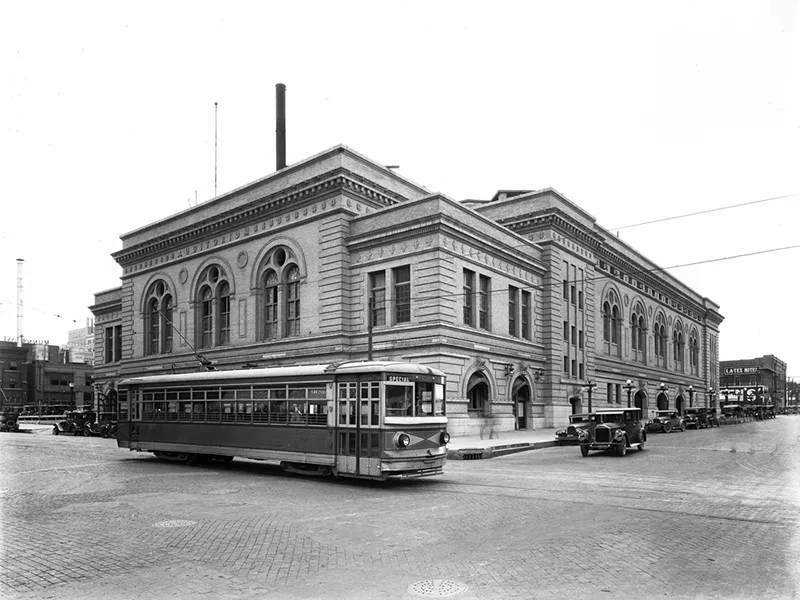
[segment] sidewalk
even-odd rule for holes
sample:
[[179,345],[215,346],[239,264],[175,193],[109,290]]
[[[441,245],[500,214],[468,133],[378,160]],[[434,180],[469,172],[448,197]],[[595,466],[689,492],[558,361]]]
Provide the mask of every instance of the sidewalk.
[[478,435],[452,437],[448,445],[447,459],[454,460],[486,459],[513,453],[557,446],[555,438],[555,428],[544,428],[532,430],[500,431],[491,440],[484,434],[483,439]]

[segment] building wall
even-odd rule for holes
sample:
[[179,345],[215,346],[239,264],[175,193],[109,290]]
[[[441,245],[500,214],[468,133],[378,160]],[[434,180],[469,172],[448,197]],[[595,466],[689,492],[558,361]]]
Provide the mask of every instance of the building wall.
[[[646,305],[649,329],[655,310],[706,340],[717,333],[721,319],[717,307],[670,276],[653,274],[653,265],[596,225],[592,217],[555,191],[500,193],[490,201],[456,202],[440,194],[433,194],[349,149],[339,146],[218,198],[122,236],[123,249],[113,255],[122,269],[122,286],[95,295],[97,384],[109,385],[122,376],[166,371],[185,372],[204,368],[203,361],[219,369],[238,368],[250,362],[261,365],[321,363],[363,358],[411,360],[442,369],[447,374],[449,427],[453,436],[477,432],[489,417],[502,429],[560,426],[575,408],[588,408],[588,382],[594,382],[594,408],[608,403],[607,386],[612,384],[612,404],[618,401],[616,386],[633,379],[637,395],[652,403],[657,384],[666,383],[672,407],[688,388],[705,389],[715,365],[703,349],[703,364],[695,374],[677,371],[673,361],[662,368],[648,362],[636,363],[629,354],[626,325],[632,300]],[[264,339],[264,272],[280,248],[299,266],[300,328],[295,335]],[[230,340],[202,348],[199,291],[208,269],[215,266],[230,286]],[[171,351],[150,354],[148,298],[160,283],[173,300],[175,331]],[[609,290],[618,295],[623,323],[618,355],[612,357],[602,348],[602,303]],[[385,274],[387,322],[369,327],[371,275]],[[394,278],[407,267],[410,273],[409,319],[394,319]],[[489,321],[481,326],[476,307],[483,295],[464,292],[469,274],[475,275],[474,291],[485,281]],[[521,336],[521,298],[530,296],[529,340]],[[108,330],[121,332],[120,356],[107,352]],[[635,279],[614,273],[615,268],[650,273]],[[465,321],[465,297],[472,299],[474,320]],[[571,342],[572,327],[583,334],[583,348]],[[516,310],[514,336],[509,310]],[[651,356],[652,334],[649,330],[647,356]],[[485,405],[477,391],[488,390]],[[644,279],[651,293],[637,287]]]

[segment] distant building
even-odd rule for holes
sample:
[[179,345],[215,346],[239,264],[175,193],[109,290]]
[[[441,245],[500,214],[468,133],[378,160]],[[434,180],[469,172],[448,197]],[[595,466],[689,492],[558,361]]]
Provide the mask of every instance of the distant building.
[[743,403],[772,404],[778,407],[784,407],[786,402],[787,382],[787,364],[772,354],[756,358],[724,361],[720,361],[720,401],[724,403]]
[[0,398],[0,406],[2,410],[16,413],[25,412],[32,414],[60,414],[69,409],[93,405],[93,390],[92,367],[86,364],[68,362],[69,353],[64,349],[49,344],[25,343],[18,347],[15,342],[3,341],[0,345],[0,380],[2,387]]
[[475,434],[491,418],[504,430],[552,427],[565,423],[570,413],[630,403],[647,412],[663,408],[678,410],[711,402],[718,383],[720,307],[653,263],[598,224],[590,214],[553,189],[500,191],[490,199],[459,202],[424,188],[383,165],[340,145],[215,198],[121,235],[122,248],[112,255],[121,268],[121,287],[96,293],[94,306],[96,377],[105,394],[112,394],[116,381],[126,376],[203,370],[212,363],[216,370],[367,359],[417,361],[447,373],[447,410],[451,435]]
[[67,347],[70,353],[70,362],[79,363],[85,363],[89,365],[94,365],[94,319],[87,318],[85,327],[68,331],[68,338]]

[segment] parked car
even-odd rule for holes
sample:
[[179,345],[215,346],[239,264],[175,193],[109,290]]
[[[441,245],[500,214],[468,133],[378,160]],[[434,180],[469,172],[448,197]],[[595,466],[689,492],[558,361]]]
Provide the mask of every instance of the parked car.
[[63,434],[80,435],[88,435],[85,430],[95,422],[95,413],[92,411],[69,411],[64,414],[64,419],[55,423],[52,432],[55,435]]
[[559,445],[578,444],[578,429],[582,429],[588,426],[593,413],[578,413],[569,415],[569,425],[564,429],[557,430],[555,434],[556,440]]
[[15,432],[19,431],[18,423],[15,414],[11,413],[2,413],[0,416],[0,431],[5,432]]
[[644,443],[646,439],[646,431],[642,424],[640,408],[622,408],[618,409],[605,409],[599,410],[592,415],[587,427],[577,429],[581,453],[585,458],[591,450],[608,450],[613,449],[620,456],[625,456],[629,448],[637,447],[639,451],[644,450]]
[[656,416],[645,425],[648,432],[660,432],[669,433],[674,430],[686,431],[686,424],[684,418],[676,412],[667,410],[657,411]]
[[695,429],[699,429],[701,426],[701,422],[699,409],[695,408],[686,409],[683,416],[686,428],[688,429],[692,428]]

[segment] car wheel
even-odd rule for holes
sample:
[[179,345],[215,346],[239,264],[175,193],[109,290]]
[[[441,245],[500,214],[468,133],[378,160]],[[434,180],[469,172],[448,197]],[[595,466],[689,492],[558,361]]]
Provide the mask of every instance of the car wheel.
[[53,428],[52,434],[55,435],[59,435],[59,431],[57,426]]
[[672,430],[672,425],[670,422],[666,422],[663,426],[663,432],[666,433],[670,433]]
[[683,432],[687,431],[686,430],[686,424],[683,422],[681,422],[680,426],[680,430]]
[[589,445],[587,444],[581,444],[580,447],[581,453],[583,457],[584,457],[588,456],[589,452]]
[[622,457],[626,456],[627,450],[627,438],[623,438],[617,448],[617,452],[618,456]]
[[644,440],[643,440],[639,443],[638,447],[638,451],[640,451],[640,452],[644,450]]

